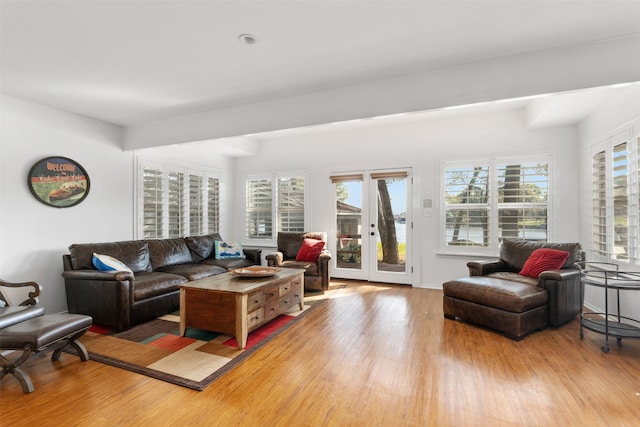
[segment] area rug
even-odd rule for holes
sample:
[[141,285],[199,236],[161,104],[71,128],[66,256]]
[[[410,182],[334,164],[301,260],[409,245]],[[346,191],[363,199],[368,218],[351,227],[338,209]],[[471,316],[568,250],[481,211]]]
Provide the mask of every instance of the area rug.
[[239,364],[256,351],[325,301],[316,301],[305,305],[303,311],[296,307],[249,333],[245,349],[238,349],[236,339],[228,335],[188,327],[184,338],[179,335],[179,313],[166,315],[116,334],[99,327],[92,327],[80,340],[88,350],[90,359],[195,390],[203,390],[224,374]]

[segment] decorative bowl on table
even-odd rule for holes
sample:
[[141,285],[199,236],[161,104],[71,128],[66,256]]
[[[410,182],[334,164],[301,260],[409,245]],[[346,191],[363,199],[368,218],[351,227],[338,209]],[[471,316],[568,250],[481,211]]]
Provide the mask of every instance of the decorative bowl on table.
[[259,277],[267,277],[277,275],[281,268],[274,267],[258,266],[248,266],[229,270],[230,274],[236,277],[250,277],[254,278]]

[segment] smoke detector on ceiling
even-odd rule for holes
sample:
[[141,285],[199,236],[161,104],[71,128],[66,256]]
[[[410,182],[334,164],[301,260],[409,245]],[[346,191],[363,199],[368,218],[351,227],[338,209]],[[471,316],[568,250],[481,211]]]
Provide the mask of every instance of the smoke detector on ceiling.
[[255,36],[251,34],[245,33],[246,34],[241,34],[238,38],[238,39],[242,44],[249,45],[249,46],[254,45],[258,43],[258,38]]

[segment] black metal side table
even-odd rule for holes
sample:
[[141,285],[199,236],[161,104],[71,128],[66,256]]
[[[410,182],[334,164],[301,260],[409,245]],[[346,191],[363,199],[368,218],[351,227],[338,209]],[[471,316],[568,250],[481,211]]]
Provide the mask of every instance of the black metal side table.
[[[580,323],[580,338],[583,338],[583,328],[605,335],[605,343],[600,349],[605,353],[609,352],[609,336],[616,337],[618,344],[624,338],[640,338],[640,320],[622,316],[620,308],[620,291],[640,291],[640,272],[628,272],[620,271],[618,265],[610,263],[588,262],[581,266],[581,300]],[[603,289],[605,299],[604,312],[587,312],[583,311],[585,286],[593,286]],[[614,313],[609,311],[609,290],[615,290],[615,297],[616,309]]]

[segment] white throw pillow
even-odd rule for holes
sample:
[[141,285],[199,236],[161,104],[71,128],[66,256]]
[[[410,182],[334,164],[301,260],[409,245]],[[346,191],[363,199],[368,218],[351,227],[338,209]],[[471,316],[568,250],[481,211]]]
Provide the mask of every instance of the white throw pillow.
[[108,255],[100,254],[93,253],[92,260],[93,264],[98,270],[103,271],[122,271],[129,272],[133,274],[132,270],[125,264],[118,260]]

